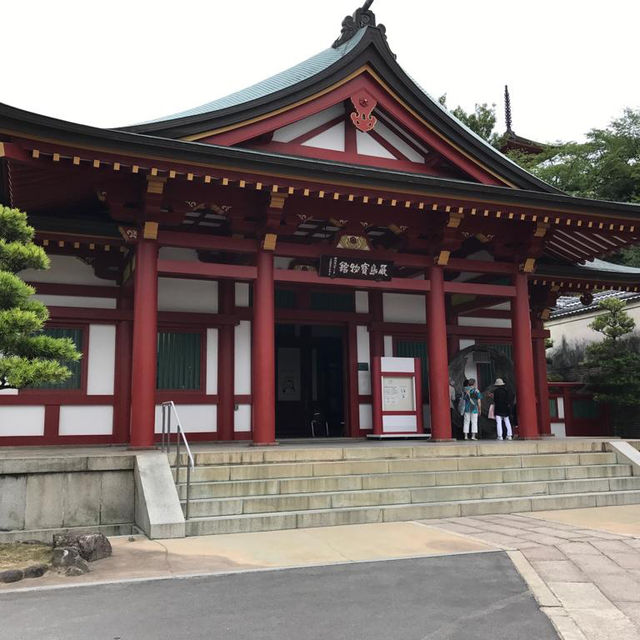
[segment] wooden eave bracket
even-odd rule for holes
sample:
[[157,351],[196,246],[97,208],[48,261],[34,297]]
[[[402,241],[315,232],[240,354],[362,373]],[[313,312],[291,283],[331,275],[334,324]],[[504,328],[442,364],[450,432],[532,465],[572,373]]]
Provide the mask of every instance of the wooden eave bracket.
[[158,222],[150,221],[145,221],[143,228],[143,238],[147,240],[158,240],[158,229],[159,225]]
[[262,244],[262,249],[266,251],[275,251],[277,243],[278,236],[274,233],[266,233],[263,239]]
[[524,261],[521,266],[521,270],[525,273],[532,273],[535,269],[536,262],[536,258],[531,257],[527,257]]
[[460,212],[461,211],[455,212],[449,212],[449,218],[447,224],[447,228],[458,228],[464,218],[464,213]]

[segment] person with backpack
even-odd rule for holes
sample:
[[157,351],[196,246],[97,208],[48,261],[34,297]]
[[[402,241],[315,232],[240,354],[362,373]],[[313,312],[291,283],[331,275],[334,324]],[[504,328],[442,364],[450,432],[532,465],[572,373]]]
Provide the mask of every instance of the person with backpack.
[[494,416],[496,421],[497,439],[503,441],[503,422],[506,429],[506,440],[512,440],[512,428],[510,420],[511,407],[510,406],[510,395],[502,378],[497,378],[494,384],[495,388],[493,395],[494,399]]
[[469,440],[469,433],[471,430],[471,440],[477,440],[478,426],[478,419],[481,409],[481,404],[482,396],[481,392],[477,389],[476,380],[472,378],[465,382],[463,391],[464,405],[463,431],[465,440]]

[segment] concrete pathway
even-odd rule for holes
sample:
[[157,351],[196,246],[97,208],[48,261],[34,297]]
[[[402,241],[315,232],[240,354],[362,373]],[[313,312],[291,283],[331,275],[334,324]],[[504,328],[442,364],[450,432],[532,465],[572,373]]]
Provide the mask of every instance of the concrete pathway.
[[433,526],[491,544],[508,551],[513,562],[528,583],[542,609],[549,617],[563,640],[640,640],[640,507],[630,506],[539,513],[534,515],[496,515],[425,521],[425,525]]

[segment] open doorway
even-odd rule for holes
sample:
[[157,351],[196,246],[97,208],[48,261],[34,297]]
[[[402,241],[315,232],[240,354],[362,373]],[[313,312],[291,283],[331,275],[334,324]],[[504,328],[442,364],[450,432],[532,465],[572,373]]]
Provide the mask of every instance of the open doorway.
[[314,428],[316,437],[340,437],[345,435],[344,353],[345,349],[344,330],[340,327],[317,325],[277,324],[276,332],[276,438],[300,438],[313,437],[311,420],[315,420]]

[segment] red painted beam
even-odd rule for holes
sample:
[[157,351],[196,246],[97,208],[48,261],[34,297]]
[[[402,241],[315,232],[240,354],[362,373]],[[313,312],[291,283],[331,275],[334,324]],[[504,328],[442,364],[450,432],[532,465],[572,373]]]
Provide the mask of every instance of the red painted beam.
[[35,288],[38,294],[49,295],[76,296],[85,297],[110,298],[117,298],[120,294],[120,288],[113,286],[101,286],[85,285],[37,282],[30,281],[26,283]]
[[170,260],[158,260],[158,272],[160,276],[171,277],[180,277],[200,279],[231,279],[239,281],[255,280],[257,276],[257,267],[214,263],[191,262]]
[[385,282],[370,281],[364,280],[320,277],[316,273],[307,271],[297,271],[281,269],[276,269],[274,278],[276,282],[282,282],[312,285],[333,286],[347,287],[361,290],[374,289],[380,289],[390,291],[396,291],[420,293],[424,293],[430,290],[430,284],[428,280],[418,280],[397,278],[393,278],[389,281]]
[[453,270],[466,272],[483,273],[497,273],[512,274],[517,272],[519,268],[517,264],[501,262],[492,262],[477,260],[470,260],[462,258],[450,258],[447,265],[443,267],[446,270]]
[[458,282],[445,282],[444,287],[444,292],[449,293],[469,294],[469,295],[511,298],[515,297],[516,291],[514,286],[502,285],[494,285]]
[[255,241],[229,237],[225,236],[218,236],[185,232],[165,231],[161,230],[158,234],[158,242],[160,246],[174,247],[216,251],[223,251],[241,253],[256,253],[256,245]]

